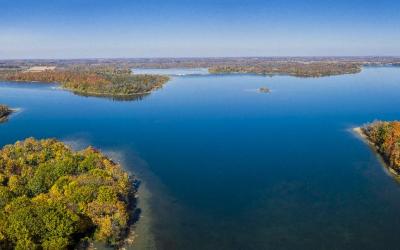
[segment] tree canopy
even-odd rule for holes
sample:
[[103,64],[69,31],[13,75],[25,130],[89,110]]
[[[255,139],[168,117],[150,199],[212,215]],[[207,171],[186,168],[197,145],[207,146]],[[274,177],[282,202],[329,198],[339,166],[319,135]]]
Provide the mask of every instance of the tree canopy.
[[393,169],[400,174],[400,121],[387,122],[381,121],[377,121],[362,128],[364,133],[372,143],[376,146],[379,153],[380,153],[390,166]]
[[75,246],[83,237],[89,237],[96,241],[102,241],[112,245],[120,239],[127,227],[130,214],[128,208],[132,204],[136,190],[132,184],[132,178],[117,164],[92,147],[76,152],[61,142],[54,139],[37,140],[29,138],[11,145],[6,145],[0,152],[0,249],[65,249]]
[[6,118],[10,113],[11,115],[12,111],[8,106],[0,104],[0,120]]
[[47,70],[40,72],[27,72],[21,71],[2,76],[7,80],[14,81],[34,81],[50,83],[55,82],[60,83],[63,88],[67,89],[79,94],[97,96],[117,96],[129,96],[148,93],[155,89],[159,88],[169,80],[170,77],[158,75],[132,75],[130,70],[104,68],[98,67],[100,68],[88,69],[84,68],[55,70]]

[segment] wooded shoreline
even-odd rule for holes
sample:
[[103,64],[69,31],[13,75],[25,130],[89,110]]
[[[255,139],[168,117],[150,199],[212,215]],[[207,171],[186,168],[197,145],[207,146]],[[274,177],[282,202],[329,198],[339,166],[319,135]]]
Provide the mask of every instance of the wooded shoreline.
[[0,122],[7,120],[8,116],[12,114],[13,112],[13,110],[7,106],[6,105],[0,104]]
[[389,172],[392,175],[398,179],[400,176],[400,139],[400,129],[400,122],[396,121],[391,122],[378,121],[359,127],[353,128],[353,130],[364,142],[368,144],[373,151],[378,155],[382,163]]
[[130,70],[121,70],[114,68],[95,68],[91,69],[85,68],[79,68],[77,69],[67,69],[45,70],[40,72],[20,71],[0,71],[0,78],[7,81],[24,82],[59,83],[62,88],[76,93],[88,96],[115,97],[132,97],[149,93],[163,86],[169,80],[169,76],[153,75],[133,75]]

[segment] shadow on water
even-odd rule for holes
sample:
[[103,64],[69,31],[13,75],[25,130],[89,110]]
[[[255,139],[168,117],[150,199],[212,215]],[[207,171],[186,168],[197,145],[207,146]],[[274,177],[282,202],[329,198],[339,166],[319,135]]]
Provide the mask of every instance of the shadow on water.
[[11,118],[12,117],[13,117],[19,114],[22,110],[23,109],[18,108],[15,108],[11,109],[11,112],[7,114],[0,117],[0,124],[8,122]]
[[0,117],[0,124],[7,122],[9,119],[9,117],[7,116],[2,116],[4,117]]
[[95,94],[85,94],[80,92],[72,91],[73,94],[84,97],[90,97],[107,99],[115,101],[140,101],[150,95],[150,93],[146,93],[130,95],[117,95],[113,96],[111,95]]

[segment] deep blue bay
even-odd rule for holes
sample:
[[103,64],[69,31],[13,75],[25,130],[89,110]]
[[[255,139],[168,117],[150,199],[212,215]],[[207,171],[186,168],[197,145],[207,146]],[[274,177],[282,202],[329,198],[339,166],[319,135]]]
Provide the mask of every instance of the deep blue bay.
[[[56,137],[78,148],[92,145],[104,151],[138,176],[143,182],[139,203],[143,210],[142,217],[137,226],[138,236],[135,249],[288,249],[380,249],[384,245],[386,249],[396,249],[400,244],[398,233],[400,226],[400,185],[384,169],[369,147],[351,132],[351,128],[377,119],[388,120],[400,119],[400,67],[366,67],[360,74],[315,78],[299,78],[287,76],[215,75],[200,74],[175,77],[162,88],[139,100],[119,101],[105,98],[77,96],[54,85],[35,83],[0,83],[0,102],[21,110],[12,116],[8,122],[0,124],[0,146],[32,136],[38,138]],[[257,88],[268,86],[272,93],[258,93]]]

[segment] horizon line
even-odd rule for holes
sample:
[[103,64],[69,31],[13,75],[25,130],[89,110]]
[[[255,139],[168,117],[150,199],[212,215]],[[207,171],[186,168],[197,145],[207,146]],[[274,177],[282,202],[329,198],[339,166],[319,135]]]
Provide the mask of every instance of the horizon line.
[[345,55],[339,56],[329,56],[324,56],[204,56],[206,57],[198,56],[189,56],[181,57],[183,56],[175,57],[151,57],[153,56],[145,57],[93,57],[71,58],[0,58],[0,61],[10,61],[23,60],[27,61],[32,60],[67,60],[65,61],[72,60],[126,60],[133,59],[137,60],[144,59],[236,59],[241,58],[254,59],[258,58],[263,59],[289,58],[346,58],[400,58],[400,55],[374,55],[352,56]]

